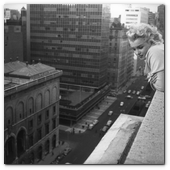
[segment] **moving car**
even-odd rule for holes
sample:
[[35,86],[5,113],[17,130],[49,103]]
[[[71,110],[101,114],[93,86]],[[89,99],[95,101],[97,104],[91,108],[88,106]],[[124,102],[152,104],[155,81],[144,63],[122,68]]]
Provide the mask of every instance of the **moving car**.
[[108,115],[111,116],[113,113],[113,111],[109,111]]
[[138,99],[145,100],[146,100],[146,97],[144,96],[139,96]]
[[140,91],[136,91],[138,92],[135,94],[139,95],[140,93]]
[[124,102],[120,102],[120,106],[123,106],[124,104]]
[[141,89],[144,89],[144,86],[141,86]]
[[126,98],[131,99],[133,98],[131,95],[127,95]]

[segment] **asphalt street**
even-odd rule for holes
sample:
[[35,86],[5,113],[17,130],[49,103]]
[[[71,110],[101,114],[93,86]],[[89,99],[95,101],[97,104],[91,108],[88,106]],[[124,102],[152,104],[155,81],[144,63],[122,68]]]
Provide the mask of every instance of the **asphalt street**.
[[[112,104],[101,114],[99,118],[98,117],[99,123],[95,125],[93,129],[84,131],[83,133],[77,133],[75,134],[61,130],[60,131],[59,136],[60,140],[67,142],[68,146],[72,148],[72,150],[68,155],[64,157],[65,158],[58,163],[60,164],[64,164],[68,162],[72,164],[83,164],[88,157],[95,148],[96,146],[100,141],[104,134],[101,133],[100,129],[105,125],[110,118],[114,123],[121,113],[128,114],[130,114],[131,110],[135,104],[138,100],[138,96],[135,94],[129,94],[134,98],[130,99],[125,98],[128,94],[126,93],[128,92],[120,94],[117,96],[117,100]],[[141,90],[141,86],[147,87],[145,86],[148,84],[146,80],[145,82],[145,77],[141,76],[136,79],[134,83],[133,83],[129,86],[127,90],[137,91]],[[141,110],[141,115],[143,115],[144,116],[147,110],[147,109],[143,103],[143,107]],[[111,109],[113,111],[113,115],[108,117],[108,113]],[[148,93],[145,88],[141,91],[143,95]],[[120,102],[124,101],[124,106],[120,106]],[[152,92],[152,94],[149,92],[153,97],[154,92]],[[150,100],[152,99],[146,99],[148,100],[146,101]]]

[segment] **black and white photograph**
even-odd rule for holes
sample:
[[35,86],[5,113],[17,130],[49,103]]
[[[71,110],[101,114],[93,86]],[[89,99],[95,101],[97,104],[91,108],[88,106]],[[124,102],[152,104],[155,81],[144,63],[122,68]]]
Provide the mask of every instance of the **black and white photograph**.
[[165,165],[165,71],[165,30],[166,4],[161,3],[117,3],[97,2],[91,3],[87,1],[62,3],[62,1],[37,3],[28,1],[27,3],[4,3],[3,7],[4,37],[3,45],[4,65],[4,87],[3,91],[4,95],[4,115],[3,119],[4,125],[4,138],[3,149],[4,153],[3,162],[4,166],[13,165],[47,165],[51,166],[94,165]]

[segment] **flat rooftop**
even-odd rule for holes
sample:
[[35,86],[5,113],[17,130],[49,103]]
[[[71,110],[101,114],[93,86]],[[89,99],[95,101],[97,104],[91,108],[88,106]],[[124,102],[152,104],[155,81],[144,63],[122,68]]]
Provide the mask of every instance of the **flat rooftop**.
[[71,101],[70,105],[73,106],[74,106],[81,102],[87,98],[94,93],[92,92],[86,92],[78,90],[74,91],[65,91],[65,93],[63,94],[61,94],[63,100],[70,100]]

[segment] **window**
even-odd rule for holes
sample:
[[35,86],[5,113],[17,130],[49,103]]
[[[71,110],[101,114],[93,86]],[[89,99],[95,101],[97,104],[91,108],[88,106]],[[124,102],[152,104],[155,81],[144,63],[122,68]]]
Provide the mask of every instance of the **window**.
[[49,110],[46,110],[46,119],[49,119]]
[[38,115],[37,119],[37,123],[38,125],[41,124],[41,118],[42,120],[41,115]]
[[56,110],[56,106],[53,106],[53,114],[55,114]]
[[49,123],[45,124],[45,134],[46,136],[49,132]]
[[33,119],[29,121],[28,124],[28,128],[31,129],[33,128]]
[[52,121],[52,129],[55,129],[56,125],[56,121],[55,117]]
[[29,146],[29,147],[33,146],[33,134],[31,134],[28,136]]
[[39,141],[42,137],[42,131],[40,127],[37,131],[37,140]]

